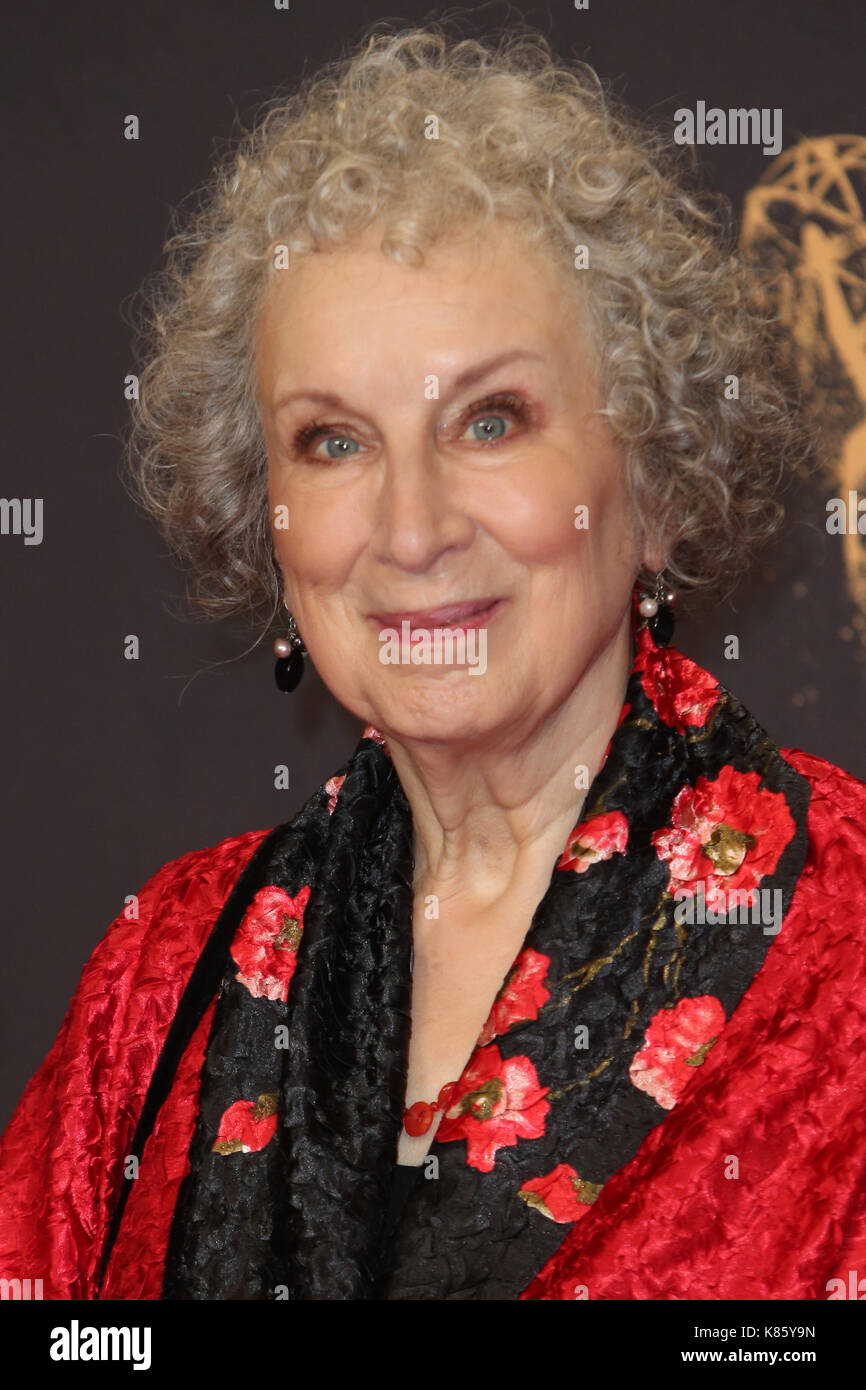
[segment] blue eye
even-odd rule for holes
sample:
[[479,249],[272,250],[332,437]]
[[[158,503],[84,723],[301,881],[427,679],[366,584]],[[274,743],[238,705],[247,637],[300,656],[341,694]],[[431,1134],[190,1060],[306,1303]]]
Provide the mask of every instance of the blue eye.
[[[297,456],[305,455],[320,462],[337,461],[353,456],[359,445],[351,436],[335,433],[333,427],[321,422],[313,421],[295,434],[292,445]],[[326,455],[318,455],[313,450],[322,441],[329,447]],[[338,447],[332,451],[331,445]]]
[[482,442],[501,438],[505,433],[506,422],[502,415],[488,415],[477,418],[470,426],[470,430],[475,430],[479,425],[484,427],[484,433],[475,437]]
[[[498,392],[475,402],[461,414],[461,424],[466,431],[474,431],[474,442],[482,444],[495,444],[505,438],[510,438],[512,432],[506,428],[509,421],[525,426],[532,425],[536,417],[533,409],[522,397],[512,392]],[[337,462],[352,458],[363,448],[351,434],[337,433],[337,424],[341,422],[314,420],[296,432],[291,442],[296,456],[320,463]],[[320,454],[315,451],[322,442],[326,445],[326,454]],[[504,413],[493,413],[492,407],[502,408]]]
[[[356,441],[345,435],[333,435],[324,440],[327,456],[333,459],[338,459],[343,458],[356,451],[358,446]],[[331,452],[330,446],[337,444],[344,446],[348,444],[349,448],[341,447],[335,452]]]
[[473,403],[463,414],[463,421],[468,422],[467,431],[473,431],[474,442],[493,445],[505,439],[510,439],[514,431],[506,429],[509,423],[524,426],[530,426],[535,418],[532,408],[523,396],[511,391],[503,391],[493,393]]

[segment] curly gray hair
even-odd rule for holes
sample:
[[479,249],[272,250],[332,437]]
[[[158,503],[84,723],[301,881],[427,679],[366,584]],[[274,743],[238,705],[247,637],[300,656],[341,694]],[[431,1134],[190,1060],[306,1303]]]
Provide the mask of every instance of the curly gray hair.
[[[347,243],[371,222],[385,219],[382,252],[408,264],[422,264],[426,247],[460,227],[506,217],[561,264],[564,282],[587,311],[607,419],[626,449],[628,484],[643,536],[654,540],[672,579],[687,588],[720,587],[776,529],[784,513],[774,495],[785,464],[806,445],[787,385],[773,372],[769,322],[757,311],[749,267],[734,252],[727,199],[689,190],[682,150],[613,101],[588,63],[558,63],[544,37],[521,26],[490,42],[450,36],[437,24],[393,32],[372,31],[358,47],[268,103],[257,124],[218,160],[194,210],[167,241],[165,266],[143,286],[138,352],[145,360],[126,445],[126,463],[133,490],[187,570],[189,597],[208,616],[241,612],[273,622],[283,589],[272,546],[267,489],[267,456],[256,398],[255,331],[259,308],[275,274],[275,246],[304,254]],[[575,246],[586,245],[589,269],[575,274]],[[435,114],[439,138],[425,139],[425,124]]]

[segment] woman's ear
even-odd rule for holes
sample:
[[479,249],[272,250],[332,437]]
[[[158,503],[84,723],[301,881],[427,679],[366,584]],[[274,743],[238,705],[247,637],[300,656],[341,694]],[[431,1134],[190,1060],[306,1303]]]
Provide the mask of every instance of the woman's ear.
[[650,573],[657,574],[665,568],[665,559],[662,547],[658,537],[646,537],[642,551],[642,565]]
[[641,515],[637,508],[632,504],[631,516],[633,553],[635,562],[646,575],[657,575],[665,566],[665,536],[659,532],[663,529],[654,525],[652,519]]

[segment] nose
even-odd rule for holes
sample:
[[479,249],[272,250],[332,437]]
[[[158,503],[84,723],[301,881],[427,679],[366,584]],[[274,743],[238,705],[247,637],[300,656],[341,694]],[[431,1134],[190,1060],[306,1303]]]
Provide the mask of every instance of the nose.
[[431,440],[415,439],[409,444],[404,437],[399,447],[387,449],[381,486],[375,502],[376,517],[373,541],[377,558],[407,571],[422,573],[434,567],[439,556],[449,549],[466,547],[471,541],[475,525],[460,494],[458,480]]

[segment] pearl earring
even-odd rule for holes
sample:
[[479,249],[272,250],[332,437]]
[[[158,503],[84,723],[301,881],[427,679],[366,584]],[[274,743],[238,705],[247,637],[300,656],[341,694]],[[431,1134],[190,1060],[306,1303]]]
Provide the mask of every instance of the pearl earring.
[[639,604],[639,611],[646,623],[657,646],[668,645],[673,635],[674,623],[673,605],[676,601],[676,591],[664,583],[664,571],[660,571],[656,577],[654,590],[645,590]]
[[274,643],[274,652],[277,658],[275,666],[275,679],[278,689],[285,693],[291,693],[296,689],[303,675],[305,666],[304,657],[307,653],[294,618],[283,598],[283,604],[288,615],[288,637],[277,637]]

